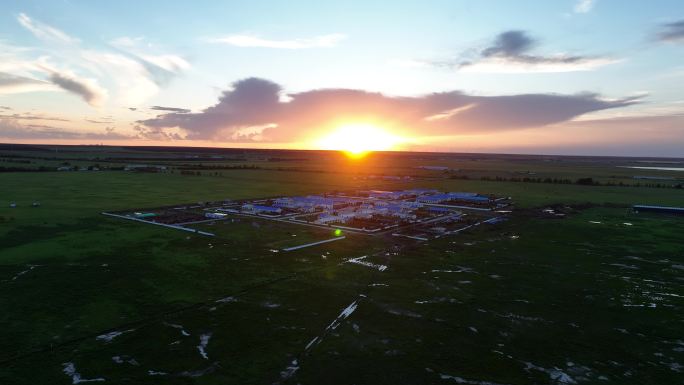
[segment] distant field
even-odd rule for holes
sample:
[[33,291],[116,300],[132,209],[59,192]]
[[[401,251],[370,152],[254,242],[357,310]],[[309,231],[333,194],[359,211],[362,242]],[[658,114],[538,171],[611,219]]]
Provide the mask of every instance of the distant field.
[[[468,177],[472,179],[489,178],[553,178],[575,180],[582,178],[591,178],[602,183],[651,183],[674,184],[684,182],[684,174],[680,171],[634,169],[629,167],[682,167],[684,162],[680,159],[542,156],[522,155],[414,153],[374,153],[359,161],[351,161],[342,155],[330,152],[227,149],[151,149],[128,147],[77,146],[39,146],[28,149],[21,146],[0,145],[0,167],[38,168],[42,166],[53,170],[66,164],[78,167],[96,166],[103,167],[122,167],[129,164],[148,164],[189,169],[211,174],[221,173],[222,169],[245,166],[271,170],[292,170],[365,176],[378,175],[410,176],[440,178],[447,176]],[[427,170],[423,166],[433,166],[446,167],[447,171]],[[666,179],[633,179],[644,176]]]
[[[322,168],[332,172],[279,171],[275,169],[221,170],[218,175],[183,175],[175,173],[87,172],[0,173],[0,384],[73,383],[74,378],[63,371],[71,366],[85,379],[105,379],[107,383],[223,384],[320,383],[334,384],[461,383],[477,384],[588,383],[679,384],[684,364],[681,316],[684,306],[684,220],[680,217],[632,213],[630,204],[684,205],[684,191],[676,188],[617,187],[450,179],[447,173],[421,171],[408,183],[358,178],[366,173],[406,174],[423,160],[381,158],[367,168],[338,158],[324,158],[318,163],[299,161],[263,162],[277,167]],[[403,239],[349,235],[343,240],[290,252],[272,250],[332,237],[327,230],[245,218],[237,222],[196,225],[218,236],[208,237],[102,216],[100,212],[217,200],[307,194],[354,188],[396,189],[428,186],[448,191],[473,191],[512,197],[517,206],[509,221],[424,243]],[[626,178],[644,171],[617,168],[603,160],[564,160],[556,162],[480,158],[429,158],[424,164],[445,164],[499,174],[524,170],[564,177],[592,177],[603,181],[613,174]],[[577,206],[565,219],[547,219],[540,210],[550,204]]]

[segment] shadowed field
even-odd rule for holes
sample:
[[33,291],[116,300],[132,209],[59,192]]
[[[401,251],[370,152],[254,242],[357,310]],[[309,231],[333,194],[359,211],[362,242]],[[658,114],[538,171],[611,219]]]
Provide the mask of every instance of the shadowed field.
[[[207,384],[286,383],[375,384],[418,383],[515,384],[538,383],[676,383],[681,379],[684,361],[681,316],[684,299],[684,265],[683,222],[681,217],[635,214],[628,207],[633,203],[684,205],[682,190],[667,188],[589,186],[432,178],[401,182],[360,180],[355,173],[332,174],[269,170],[223,170],[220,175],[187,176],[176,173],[143,174],[122,172],[0,173],[0,326],[0,382],[10,384],[63,383],[102,379],[107,383],[198,383]],[[197,226],[217,234],[213,238],[101,216],[99,212],[203,201],[315,193],[356,187],[391,188],[434,187],[449,191],[474,191],[512,197],[518,206],[507,222],[482,226],[428,243],[350,234],[344,240],[289,252],[274,250],[330,237],[326,230],[245,218],[238,222]],[[573,204],[565,219],[550,219],[541,212],[549,204]],[[591,173],[605,174],[605,165],[597,164]],[[31,201],[41,201],[41,207],[30,207]],[[348,260],[365,256],[362,264]]]

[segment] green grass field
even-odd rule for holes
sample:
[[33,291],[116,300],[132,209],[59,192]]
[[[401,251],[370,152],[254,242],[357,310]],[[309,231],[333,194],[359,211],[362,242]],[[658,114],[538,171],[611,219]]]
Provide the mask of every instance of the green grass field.
[[[332,173],[266,170],[221,170],[220,175],[186,176],[175,173],[80,172],[0,173],[0,384],[76,383],[74,371],[83,380],[104,379],[104,383],[225,384],[352,384],[464,384],[593,383],[675,384],[684,376],[684,343],[681,316],[684,305],[684,222],[681,217],[632,213],[629,204],[684,205],[684,192],[671,188],[584,186],[430,178],[397,183],[357,179],[358,169],[339,167]],[[425,243],[389,237],[349,235],[343,240],[290,252],[272,252],[277,249],[332,237],[328,230],[243,218],[238,222],[197,225],[217,236],[209,237],[102,216],[100,212],[217,200],[307,194],[360,187],[388,189],[430,187],[450,191],[475,191],[513,197],[517,208],[506,223],[479,226],[464,233]],[[614,166],[598,162],[584,171],[573,164],[538,165],[548,174],[609,177]],[[564,219],[549,219],[537,214],[548,204],[591,204]],[[394,163],[383,159],[374,168],[408,173],[417,162]],[[499,162],[498,170],[532,166]],[[344,261],[366,255],[366,265]],[[324,160],[315,167],[333,167]]]

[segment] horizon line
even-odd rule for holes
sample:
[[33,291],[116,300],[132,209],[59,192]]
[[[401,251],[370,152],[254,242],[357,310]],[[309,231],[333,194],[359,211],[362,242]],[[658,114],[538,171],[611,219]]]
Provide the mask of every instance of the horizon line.
[[[380,150],[378,151],[368,151],[372,154],[376,153],[381,154],[408,154],[459,155],[489,155],[512,156],[553,157],[586,158],[619,158],[642,159],[674,159],[684,161],[684,156],[660,156],[604,155],[568,154],[509,152],[504,152],[500,153],[494,152],[438,151],[388,150]],[[135,148],[154,148],[165,149],[170,148],[183,149],[228,150],[253,151],[280,151],[303,152],[317,152],[344,153],[344,151],[323,149],[273,148],[231,147],[199,146],[188,145],[184,146],[172,145],[168,146],[158,145],[135,145],[93,144],[61,144],[39,143],[22,143],[0,142],[0,147],[13,145],[20,146],[83,147],[112,147]]]

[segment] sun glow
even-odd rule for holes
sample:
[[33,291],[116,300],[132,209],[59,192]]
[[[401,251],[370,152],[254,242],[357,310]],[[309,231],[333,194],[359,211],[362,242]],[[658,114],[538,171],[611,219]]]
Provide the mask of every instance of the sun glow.
[[340,126],[328,135],[321,138],[315,142],[315,147],[326,150],[335,150],[342,151],[352,158],[357,158],[362,157],[372,151],[383,151],[396,149],[397,145],[405,141],[402,137],[395,135],[380,127],[369,124],[349,124]]

